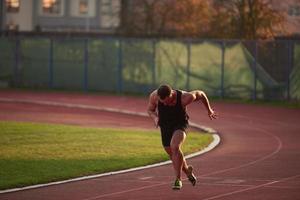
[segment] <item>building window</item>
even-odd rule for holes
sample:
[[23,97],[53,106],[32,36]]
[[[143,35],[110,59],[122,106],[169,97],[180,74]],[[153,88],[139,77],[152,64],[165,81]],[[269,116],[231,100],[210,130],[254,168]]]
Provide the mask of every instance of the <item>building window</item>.
[[95,17],[96,13],[96,4],[95,0],[74,0],[70,1],[70,12],[71,16],[83,18],[90,18]]
[[79,3],[79,14],[85,15],[88,14],[88,0],[80,0]]
[[62,15],[62,0],[43,0],[42,4],[42,8],[43,14],[58,15]]
[[101,14],[104,15],[112,15],[112,4],[111,0],[102,0],[101,5]]
[[12,12],[14,13],[19,12],[20,5],[20,1],[18,0],[6,0],[6,8],[7,12]]
[[120,21],[119,17],[121,0],[101,0],[101,5],[100,3],[101,8],[100,13],[101,11],[101,26],[104,28],[114,28],[118,26],[119,26]]
[[300,5],[292,5],[294,6],[290,6],[288,12],[289,15],[292,16],[300,16]]
[[13,24],[6,24],[6,30],[13,31],[18,31],[19,29],[19,25]]

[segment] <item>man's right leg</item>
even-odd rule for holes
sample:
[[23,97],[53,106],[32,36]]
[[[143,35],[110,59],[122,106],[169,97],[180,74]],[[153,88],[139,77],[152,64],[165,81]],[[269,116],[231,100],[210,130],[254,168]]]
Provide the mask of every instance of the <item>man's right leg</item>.
[[[184,157],[183,162],[182,170],[187,176],[189,172],[188,170],[188,166],[186,161]],[[172,162],[172,152],[171,147],[164,147],[165,150],[169,156],[169,157]]]
[[[183,159],[183,165],[182,170],[186,175],[193,186],[195,186],[195,185],[197,181],[197,179],[193,172],[193,168],[192,166],[188,166],[186,161],[187,160]],[[169,157],[172,162],[172,152],[171,147],[164,147],[165,150],[169,156]],[[175,166],[173,166],[174,168],[175,170]],[[172,163],[173,165],[173,162]]]
[[[182,165],[181,170],[178,170],[178,166],[175,164],[177,163],[175,159],[175,162],[174,159],[176,151],[172,152],[171,142],[174,134],[173,134],[172,130],[167,127],[160,127],[161,130],[162,142],[165,150],[169,156],[171,161],[172,161],[173,167],[174,168],[176,177],[178,177],[178,171],[181,175],[181,171],[183,171],[187,176],[192,184],[195,185],[195,181],[191,181],[190,177],[192,176],[195,177],[193,174],[193,168],[190,166],[188,166],[186,161],[183,155],[182,154],[182,159],[181,161]],[[181,143],[185,140],[183,138],[183,141],[179,143]],[[185,133],[183,130],[184,135],[185,137]],[[174,143],[174,140],[173,138],[173,142]],[[181,132],[180,129],[179,132]],[[181,178],[180,176],[179,180]],[[179,149],[181,152],[180,148]],[[173,144],[173,146],[175,145]]]

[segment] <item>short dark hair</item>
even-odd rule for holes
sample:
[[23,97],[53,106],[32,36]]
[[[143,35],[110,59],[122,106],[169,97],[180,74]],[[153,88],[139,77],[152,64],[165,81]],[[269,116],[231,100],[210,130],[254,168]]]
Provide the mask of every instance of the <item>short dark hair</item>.
[[162,85],[158,88],[157,93],[161,100],[163,100],[167,97],[170,96],[172,88],[171,90],[171,87],[169,85],[163,84],[165,85]]

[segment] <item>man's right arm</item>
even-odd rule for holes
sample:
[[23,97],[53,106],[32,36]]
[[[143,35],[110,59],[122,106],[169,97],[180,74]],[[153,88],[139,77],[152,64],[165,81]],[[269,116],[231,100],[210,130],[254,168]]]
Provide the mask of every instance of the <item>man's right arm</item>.
[[156,127],[158,127],[158,115],[156,110],[157,104],[156,96],[156,92],[155,91],[151,93],[149,99],[147,111],[149,115],[153,120],[155,124]]

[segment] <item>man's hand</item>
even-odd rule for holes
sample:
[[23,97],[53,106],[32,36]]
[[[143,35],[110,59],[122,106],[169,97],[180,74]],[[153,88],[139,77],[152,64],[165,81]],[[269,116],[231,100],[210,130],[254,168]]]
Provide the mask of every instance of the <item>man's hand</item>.
[[208,113],[208,117],[209,116],[211,120],[216,119],[217,119],[217,115],[218,116],[213,109],[209,109]]
[[158,117],[154,117],[154,120],[153,118],[155,125],[156,129],[158,126],[158,121],[159,121]]

